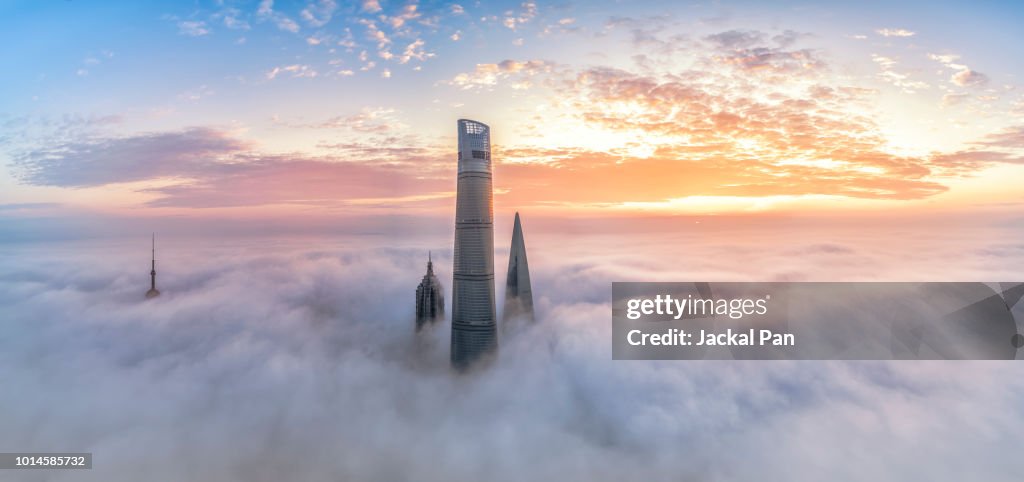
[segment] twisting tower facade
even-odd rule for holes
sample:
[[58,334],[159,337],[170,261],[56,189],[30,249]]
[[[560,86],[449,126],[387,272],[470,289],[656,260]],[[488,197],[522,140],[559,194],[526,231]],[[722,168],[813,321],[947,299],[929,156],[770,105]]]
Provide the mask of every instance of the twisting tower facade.
[[463,369],[497,349],[493,248],[493,205],[491,152],[489,126],[476,121],[460,119],[458,123],[458,169],[452,298],[451,362],[457,369]]

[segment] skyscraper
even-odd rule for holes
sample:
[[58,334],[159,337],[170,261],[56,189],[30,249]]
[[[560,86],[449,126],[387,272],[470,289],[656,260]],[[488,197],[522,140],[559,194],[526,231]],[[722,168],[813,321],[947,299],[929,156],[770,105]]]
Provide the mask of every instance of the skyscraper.
[[503,316],[503,324],[518,318],[534,321],[534,314],[532,292],[524,238],[519,213],[516,212],[509,257]]
[[458,170],[452,296],[453,300],[452,315],[451,362],[454,367],[463,369],[497,349],[496,317],[493,266],[493,208],[491,155],[489,127],[482,123],[461,118],[458,122]]
[[148,299],[156,297],[160,295],[160,293],[156,288],[155,281],[156,277],[155,264],[155,233],[153,233],[151,249],[151,288],[147,291],[145,296]]
[[418,286],[416,292],[416,331],[421,330],[424,325],[433,323],[444,318],[444,299],[443,288],[433,271],[432,261],[428,253],[427,272]]

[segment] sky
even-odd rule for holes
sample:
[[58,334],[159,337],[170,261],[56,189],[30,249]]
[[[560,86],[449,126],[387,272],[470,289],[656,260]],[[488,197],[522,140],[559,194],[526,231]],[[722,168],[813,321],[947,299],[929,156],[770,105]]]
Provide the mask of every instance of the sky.
[[[78,450],[95,453],[95,469],[82,472],[26,471],[25,480],[752,480],[1019,480],[1023,382],[1012,362],[634,362],[611,360],[611,281],[1013,281],[1022,278],[1024,219],[1023,7],[1018,2],[333,2],[37,2],[0,0],[0,262],[0,386],[0,443],[0,452]],[[514,211],[521,211],[538,322],[526,330],[501,332],[498,359],[487,370],[456,377],[448,368],[449,324],[414,337],[413,296],[431,251],[439,280],[450,290],[457,123],[462,117],[490,124],[494,149],[496,280],[503,280]],[[148,301],[151,232],[155,230],[158,298]]]
[[2,2],[0,32],[6,74],[0,81],[0,214],[10,226],[71,225],[76,219],[279,220],[311,225],[324,220],[416,216],[450,219],[454,203],[455,121],[466,116],[490,124],[495,148],[495,208],[502,215],[518,210],[551,217],[773,214],[818,214],[831,217],[950,213],[1001,219],[1020,211],[1024,178],[1024,102],[1020,5],[1013,2],[619,2],[262,2],[134,2],[129,4]]

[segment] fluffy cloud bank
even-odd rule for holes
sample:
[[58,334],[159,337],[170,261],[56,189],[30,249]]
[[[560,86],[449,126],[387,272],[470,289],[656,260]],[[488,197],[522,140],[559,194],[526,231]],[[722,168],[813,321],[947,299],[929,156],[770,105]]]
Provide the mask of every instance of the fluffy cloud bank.
[[[540,323],[533,329],[502,337],[501,357],[485,372],[456,377],[447,368],[447,325],[421,340],[413,337],[412,300],[428,246],[433,248],[440,278],[450,284],[445,239],[399,241],[374,238],[218,241],[165,240],[157,255],[161,298],[143,302],[149,250],[129,242],[11,247],[0,254],[0,323],[0,378],[9,389],[0,398],[0,450],[83,450],[96,454],[93,471],[56,474],[73,480],[600,480],[901,479],[958,480],[965,474],[985,480],[1014,480],[1024,386],[1013,363],[844,363],[612,362],[607,283],[614,279],[864,279],[1011,276],[1024,258],[1020,243],[944,240],[905,234],[905,245],[859,243],[864,233],[841,240],[802,235],[802,242],[765,245],[765,236],[707,233],[637,241],[637,251],[617,252],[599,236],[562,244],[549,235],[527,231]],[[668,269],[656,256],[671,256],[679,263]]]

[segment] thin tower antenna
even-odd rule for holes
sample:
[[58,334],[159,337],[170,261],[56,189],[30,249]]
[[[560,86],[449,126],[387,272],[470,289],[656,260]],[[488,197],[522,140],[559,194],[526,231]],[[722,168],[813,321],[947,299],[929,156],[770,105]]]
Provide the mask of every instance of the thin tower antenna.
[[156,276],[155,265],[155,233],[156,232],[152,233],[151,246],[151,270],[150,274],[151,278],[151,286],[150,290],[146,294],[146,298],[151,298],[159,296],[160,292],[156,289],[155,280]]

